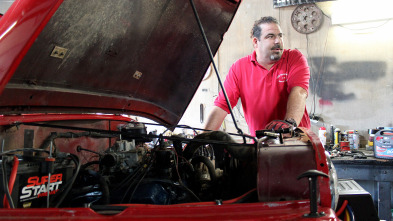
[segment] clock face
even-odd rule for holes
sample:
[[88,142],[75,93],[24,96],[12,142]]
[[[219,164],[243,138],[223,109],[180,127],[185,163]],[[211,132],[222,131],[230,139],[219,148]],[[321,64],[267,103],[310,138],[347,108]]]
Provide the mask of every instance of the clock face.
[[299,32],[305,34],[311,33],[317,31],[319,27],[320,27],[322,23],[323,15],[322,11],[314,4],[306,4],[302,5],[299,5],[293,12],[291,18],[291,22],[294,29]]

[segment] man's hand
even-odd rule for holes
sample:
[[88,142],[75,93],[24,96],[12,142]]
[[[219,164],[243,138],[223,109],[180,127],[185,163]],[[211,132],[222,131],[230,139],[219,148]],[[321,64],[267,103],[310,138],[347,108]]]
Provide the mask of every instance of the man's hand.
[[265,129],[268,130],[272,130],[277,131],[282,130],[283,132],[287,131],[288,132],[287,134],[283,134],[285,138],[286,137],[292,137],[293,132],[296,127],[297,126],[295,121],[291,119],[287,119],[289,120],[274,120],[272,121],[268,124],[267,125]]
[[288,122],[281,120],[274,120],[272,121],[267,125],[265,129],[268,130],[274,130],[276,131],[281,129],[282,131],[282,129],[293,128],[293,125]]

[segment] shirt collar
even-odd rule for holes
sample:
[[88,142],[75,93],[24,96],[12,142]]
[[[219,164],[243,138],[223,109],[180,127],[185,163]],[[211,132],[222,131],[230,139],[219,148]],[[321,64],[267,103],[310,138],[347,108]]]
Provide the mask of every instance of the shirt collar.
[[254,50],[251,56],[251,60],[252,62],[256,62],[256,51]]
[[[256,59],[256,52],[255,49],[251,55],[251,57],[250,61],[256,63],[254,64],[259,64]],[[276,64],[282,61],[287,55],[286,51],[288,50],[284,49],[283,52],[282,57],[274,64]]]

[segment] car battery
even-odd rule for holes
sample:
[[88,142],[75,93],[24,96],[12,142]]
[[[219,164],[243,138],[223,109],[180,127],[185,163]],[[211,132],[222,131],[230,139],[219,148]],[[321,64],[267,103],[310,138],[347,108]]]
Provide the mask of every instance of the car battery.
[[373,144],[374,151],[374,155],[376,158],[389,159],[393,159],[393,130],[380,130],[375,134]]
[[[39,157],[31,157],[33,158],[19,160],[19,163],[16,176],[11,195],[12,200],[15,208],[41,208],[47,206],[48,183],[48,179],[50,180],[49,189],[49,198],[54,197],[60,194],[59,191],[71,179],[74,167],[70,160],[61,159],[63,160],[56,159],[54,162],[53,174],[52,172],[49,179],[48,172],[47,174],[45,167],[47,167],[45,158]],[[0,163],[0,196],[5,197],[4,184],[4,179],[2,179],[2,163]],[[13,165],[12,161],[7,163],[6,172],[8,178],[8,182],[10,182],[9,178],[10,176],[12,165]],[[3,198],[0,199],[0,208],[4,208],[3,202]]]

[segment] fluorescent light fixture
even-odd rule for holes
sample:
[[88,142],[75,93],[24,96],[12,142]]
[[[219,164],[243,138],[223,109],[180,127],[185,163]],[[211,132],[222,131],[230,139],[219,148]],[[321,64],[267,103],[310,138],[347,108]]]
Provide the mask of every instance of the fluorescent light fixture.
[[332,18],[332,24],[344,24],[359,23],[390,19],[393,18],[393,0],[372,0],[374,1],[366,0],[339,0],[333,3]]

